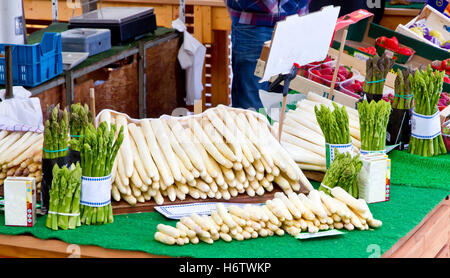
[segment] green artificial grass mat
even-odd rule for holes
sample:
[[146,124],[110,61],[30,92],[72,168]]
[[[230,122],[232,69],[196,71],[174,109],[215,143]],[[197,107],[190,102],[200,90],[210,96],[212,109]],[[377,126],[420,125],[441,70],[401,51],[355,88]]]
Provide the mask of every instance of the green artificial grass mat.
[[378,257],[388,250],[402,237],[410,231],[440,202],[450,193],[446,190],[421,188],[392,185],[391,190],[391,200],[387,202],[377,203],[369,205],[374,217],[383,221],[383,226],[375,230],[345,232],[345,235],[305,240],[298,240],[286,234],[282,237],[275,236],[227,243],[220,240],[211,245],[201,242],[196,245],[190,244],[183,246],[168,246],[155,241],[153,237],[158,223],[175,225],[176,221],[167,219],[155,212],[120,215],[114,217],[114,223],[100,226],[82,226],[74,230],[65,230],[53,231],[45,227],[45,217],[40,217],[34,227],[29,228],[4,226],[4,213],[0,214],[0,233],[10,235],[31,234],[38,238],[45,239],[56,238],[72,244],[87,245],[97,245],[105,248],[125,250],[142,251],[157,255],[166,255],[175,257],[224,258],[284,258],[301,258],[305,257],[322,258],[332,257],[337,258],[359,258]]
[[399,185],[408,185],[418,187],[433,188],[437,188],[446,190],[450,190],[450,154],[431,157],[424,157],[417,155],[410,154],[406,151],[401,151],[395,150],[389,153],[389,157],[391,160],[391,183]]

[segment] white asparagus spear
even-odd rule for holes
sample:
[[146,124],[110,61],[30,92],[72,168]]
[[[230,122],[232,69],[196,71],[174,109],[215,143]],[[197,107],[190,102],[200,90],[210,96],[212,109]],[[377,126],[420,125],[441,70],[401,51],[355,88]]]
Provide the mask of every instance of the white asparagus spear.
[[130,136],[128,130],[128,123],[126,117],[122,115],[117,115],[116,120],[117,129],[119,129],[123,126],[123,130],[124,138],[122,144],[119,151],[121,152],[123,160],[126,177],[131,177],[133,170],[133,159],[131,155]]

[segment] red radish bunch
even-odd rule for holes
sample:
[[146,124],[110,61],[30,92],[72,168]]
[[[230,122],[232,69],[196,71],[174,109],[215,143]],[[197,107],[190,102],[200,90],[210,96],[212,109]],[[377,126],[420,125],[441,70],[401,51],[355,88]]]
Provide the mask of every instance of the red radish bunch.
[[356,80],[350,81],[352,82],[342,84],[343,88],[357,94],[361,94],[363,90],[362,91],[362,87],[364,83],[365,82],[361,81],[354,79]]
[[[319,66],[314,68],[310,70],[310,79],[321,84],[323,84],[327,86],[330,86],[332,81],[335,68],[330,64],[328,64],[324,63]],[[347,80],[353,77],[353,73],[349,67],[345,66],[340,66],[338,72],[336,81],[337,83],[342,82]]]

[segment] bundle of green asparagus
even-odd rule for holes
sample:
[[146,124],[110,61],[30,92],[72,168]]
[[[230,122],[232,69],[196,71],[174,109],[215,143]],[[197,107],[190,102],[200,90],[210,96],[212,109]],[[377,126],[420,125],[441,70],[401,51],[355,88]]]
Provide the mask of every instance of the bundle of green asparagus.
[[[411,83],[411,90],[414,96],[415,103],[414,112],[421,115],[430,116],[434,115],[438,110],[437,106],[443,86],[444,72],[434,71],[429,64],[426,70],[417,70],[414,75],[410,75],[409,79]],[[433,156],[447,153],[443,139],[441,134],[431,139],[422,139],[416,138],[412,133],[408,149],[409,153],[425,156]]]
[[350,137],[349,124],[349,118],[345,106],[340,107],[333,102],[334,109],[331,113],[331,109],[326,106],[322,104],[319,109],[317,106],[314,107],[315,111],[316,118],[323,133],[325,138],[325,142],[331,144],[348,144],[352,142]]
[[363,91],[367,94],[378,95],[382,95],[384,86],[385,80],[388,74],[392,68],[394,64],[394,60],[387,57],[384,52],[381,57],[376,55],[366,61],[366,78],[363,87]]
[[397,109],[403,109],[408,110],[412,108],[412,104],[413,96],[411,92],[411,83],[409,79],[411,72],[409,69],[405,70],[398,69],[397,74],[395,81],[395,85],[394,89],[395,93],[392,105],[392,108]]
[[361,150],[368,151],[376,151],[385,150],[386,140],[386,132],[390,114],[391,112],[391,107],[390,103],[383,100],[376,102],[372,100],[369,105],[366,99],[362,102],[358,103],[358,108],[360,125],[361,141]]
[[[84,135],[82,131],[79,141],[82,171],[83,177],[105,177],[111,174],[111,171],[118,151],[124,139],[124,132],[122,126],[116,135],[116,126],[112,123],[110,128],[106,122],[102,122],[96,130],[93,125],[89,123],[85,129]],[[111,203],[102,207],[93,207],[85,205],[81,205],[81,222],[88,225],[93,224],[104,224],[113,222],[113,217]]]
[[86,126],[90,123],[93,123],[93,117],[91,112],[87,104],[83,106],[79,103],[71,105],[70,124],[70,136],[72,139],[70,143],[71,150],[79,151],[78,139]]
[[333,188],[337,186],[341,187],[354,197],[358,198],[359,194],[357,182],[357,177],[362,167],[362,162],[359,158],[359,155],[352,157],[352,155],[348,153],[337,153],[334,160],[328,169],[322,181],[322,183],[318,190],[320,190],[330,194],[330,190],[327,188]]
[[52,105],[47,108],[46,117],[44,133],[43,154],[43,159],[52,159],[66,156],[68,147],[68,137],[69,119],[67,109],[60,110],[59,104],[56,106]]
[[50,199],[48,215],[46,221],[46,226],[51,229],[56,230],[60,228],[64,230],[70,229],[74,229],[79,226],[81,226],[80,217],[80,205],[81,183],[81,178],[82,172],[80,164],[78,162],[76,165],[72,164],[69,169],[64,165],[61,169],[56,163],[52,172],[53,174],[52,187],[49,192],[50,196]]

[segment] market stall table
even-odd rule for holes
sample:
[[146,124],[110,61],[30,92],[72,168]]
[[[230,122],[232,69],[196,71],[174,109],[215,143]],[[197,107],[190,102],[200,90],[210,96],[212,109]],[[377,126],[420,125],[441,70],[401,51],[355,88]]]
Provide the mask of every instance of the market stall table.
[[168,220],[156,212],[150,212],[120,215],[116,215],[114,223],[100,226],[84,226],[68,231],[52,231],[45,227],[43,219],[39,219],[37,224],[34,228],[6,227],[2,224],[4,216],[0,214],[0,255],[7,257],[66,257],[70,256],[93,257],[153,257],[158,256],[181,257],[222,257],[226,258],[251,257],[368,257],[427,257],[448,256],[449,249],[450,215],[449,188],[430,188],[402,185],[391,185],[391,201],[369,205],[371,211],[375,217],[383,221],[383,226],[376,230],[347,232],[342,236],[301,241],[288,235],[254,239],[240,242],[236,241],[229,243],[219,241],[211,245],[203,243],[196,245],[191,244],[184,246],[168,246],[155,241],[153,237],[158,223],[175,224],[174,220]]

